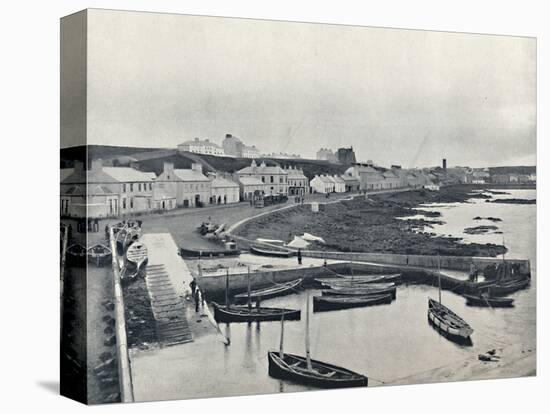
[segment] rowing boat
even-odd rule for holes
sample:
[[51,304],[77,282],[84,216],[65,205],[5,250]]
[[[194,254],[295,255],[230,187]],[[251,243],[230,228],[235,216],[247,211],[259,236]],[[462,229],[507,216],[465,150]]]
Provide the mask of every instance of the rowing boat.
[[222,322],[226,323],[233,322],[273,321],[280,320],[283,315],[286,320],[300,320],[301,311],[299,310],[281,308],[257,307],[249,307],[245,305],[238,306],[232,305],[228,308],[222,305],[212,302],[214,309],[214,317],[217,322]]
[[504,296],[525,288],[529,285],[530,281],[529,279],[525,279],[521,280],[516,280],[509,282],[492,285],[489,285],[488,290],[490,296]]
[[262,289],[254,290],[247,292],[241,293],[234,296],[234,301],[237,303],[245,301],[250,297],[250,300],[257,301],[263,300],[275,297],[289,294],[296,293],[302,282],[302,279],[298,279],[280,284],[276,284]]
[[472,306],[495,307],[513,307],[514,298],[491,297],[485,294],[482,294],[478,296],[467,294],[462,295],[467,299],[466,304]]
[[102,244],[98,243],[87,250],[88,261],[95,264],[99,267],[109,263],[112,258],[112,253],[110,248]]
[[322,282],[321,285],[337,290],[350,288],[377,289],[384,289],[396,286],[393,282],[387,283],[357,283],[353,281],[343,280],[342,281],[330,282]]
[[310,304],[309,297],[306,290],[306,310],[305,333],[305,356],[301,356],[293,354],[284,353],[283,343],[284,333],[284,316],[281,320],[281,331],[279,351],[268,351],[268,372],[270,376],[279,379],[286,380],[311,386],[321,388],[331,388],[362,387],[368,385],[368,378],[365,376],[341,367],[312,359],[310,355],[309,312]]
[[338,275],[338,277],[316,278],[314,280],[319,283],[329,283],[336,282],[334,283],[350,281],[359,284],[382,283],[397,283],[401,282],[401,274],[400,273],[396,274],[362,275]]
[[436,328],[449,339],[456,342],[466,344],[471,344],[471,340],[470,338],[473,333],[473,330],[467,322],[441,303],[429,297],[428,318],[432,325]]
[[313,299],[313,312],[336,310],[360,307],[364,307],[382,304],[390,304],[392,301],[392,294],[384,294],[380,295],[356,296],[315,296]]
[[393,287],[381,288],[376,288],[356,287],[336,289],[326,289],[320,291],[323,296],[364,296],[382,294],[390,294],[395,300],[396,296],[396,288],[394,285]]
[[250,250],[250,253],[257,255],[263,256],[274,257],[287,258],[291,257],[295,255],[295,252],[287,250],[278,250],[256,247],[258,246],[251,246],[249,250]]

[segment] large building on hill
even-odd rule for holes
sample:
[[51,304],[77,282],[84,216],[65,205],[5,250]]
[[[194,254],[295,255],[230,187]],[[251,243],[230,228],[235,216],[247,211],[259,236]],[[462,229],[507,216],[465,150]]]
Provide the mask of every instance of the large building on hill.
[[337,158],[339,163],[346,165],[351,165],[357,163],[355,153],[352,146],[349,148],[339,148],[337,152]]
[[277,165],[272,166],[267,164],[263,160],[259,166],[254,159],[252,160],[251,165],[240,170],[236,173],[239,178],[248,177],[252,177],[257,179],[263,183],[264,187],[264,195],[288,195],[288,176],[287,172]]
[[330,149],[326,148],[321,148],[316,154],[316,158],[317,160],[321,160],[328,161],[332,163],[336,163],[338,162],[338,158],[336,154]]
[[202,140],[198,138],[193,139],[195,140],[188,140],[183,143],[178,145],[178,151],[186,151],[199,154],[211,155],[220,156],[225,156],[225,151],[219,145],[207,139]]
[[222,143],[222,146],[226,155],[238,158],[243,158],[243,151],[244,145],[242,141],[237,137],[231,134],[226,134],[226,135]]
[[242,156],[240,157],[245,158],[252,158],[250,159],[259,158],[261,155],[259,149],[254,145],[250,146],[243,146]]

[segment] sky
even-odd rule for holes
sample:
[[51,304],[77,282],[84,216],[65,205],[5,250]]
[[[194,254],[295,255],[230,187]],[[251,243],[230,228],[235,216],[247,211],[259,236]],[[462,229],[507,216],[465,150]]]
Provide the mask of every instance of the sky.
[[371,159],[378,165],[400,164],[404,167],[439,165],[445,157],[450,165],[488,166],[507,165],[535,165],[536,158],[536,41],[532,38],[435,32],[332,25],[186,16],[171,14],[91,10],[88,15],[87,130],[89,144],[150,147],[172,147],[194,137],[207,138],[220,144],[227,132],[238,136],[248,145],[254,144],[264,153],[278,152],[297,153],[312,159],[319,148],[353,147],[359,162]]

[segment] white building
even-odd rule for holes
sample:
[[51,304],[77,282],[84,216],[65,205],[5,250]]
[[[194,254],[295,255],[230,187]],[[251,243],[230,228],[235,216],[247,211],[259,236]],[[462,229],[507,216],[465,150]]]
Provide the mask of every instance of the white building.
[[178,145],[178,150],[201,154],[220,156],[224,156],[225,154],[224,149],[215,143],[207,139],[202,140],[198,138],[193,139],[195,140],[190,140]]
[[287,172],[288,190],[288,195],[304,195],[309,193],[309,183],[308,178],[304,175],[303,170],[295,167],[290,167],[283,169]]
[[240,193],[242,200],[252,200],[254,195],[260,196],[264,194],[264,183],[259,179],[255,177],[249,176],[243,176],[238,179],[240,189]]
[[341,177],[337,175],[332,175],[334,176],[329,177],[334,183],[334,192],[339,193],[347,192],[346,191],[346,185],[345,180]]
[[310,182],[310,186],[313,192],[325,194],[335,192],[335,185],[334,181],[327,176],[323,175],[316,175]]
[[231,180],[227,178],[220,176],[211,177],[211,191],[210,204],[224,204],[235,203],[239,202],[240,194],[240,188],[238,184]]
[[256,164],[255,160],[252,160],[251,165],[240,170],[236,173],[240,180],[244,177],[252,177],[261,181],[264,186],[263,190],[265,195],[288,195],[288,189],[287,172],[277,165],[271,166],[266,165],[265,160],[259,165]]
[[261,156],[260,152],[256,147],[255,145],[249,146],[244,145],[242,151],[242,157],[245,158],[258,158]]
[[203,205],[209,203],[211,195],[211,183],[209,178],[202,174],[202,165],[197,163],[193,163],[191,169],[174,169],[173,163],[165,162],[162,174],[157,178],[156,182],[159,188],[165,191],[167,195],[176,197],[177,206],[185,207],[194,207]]

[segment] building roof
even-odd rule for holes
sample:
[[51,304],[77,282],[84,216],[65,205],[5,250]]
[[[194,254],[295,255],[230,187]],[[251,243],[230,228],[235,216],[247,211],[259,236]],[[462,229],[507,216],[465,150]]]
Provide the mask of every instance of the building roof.
[[319,180],[324,183],[329,184],[333,184],[334,182],[335,181],[330,178],[332,177],[321,175],[323,176],[315,176],[313,180]]
[[259,165],[253,165],[249,166],[237,171],[237,174],[282,174],[286,175],[288,173],[278,165],[274,166],[268,166],[263,163]]
[[239,186],[238,184],[231,180],[227,179],[223,177],[216,177],[212,179],[212,188],[238,188]]
[[342,177],[338,176],[339,175],[335,175],[330,177],[335,183],[340,183],[338,184],[344,183],[345,183],[345,182]]
[[210,180],[204,175],[200,172],[192,169],[173,169],[174,175],[182,181],[193,182],[209,182]]
[[344,174],[340,177],[347,183],[352,183],[350,182],[357,183],[359,182],[359,179],[353,176],[345,174]]
[[390,170],[388,170],[384,172],[383,171],[382,176],[385,178],[391,179],[392,178],[398,178],[397,175]]
[[207,139],[202,140],[198,138],[194,138],[196,139],[186,141],[181,144],[177,145],[180,146],[198,145],[205,146],[210,146],[222,149],[221,148],[218,144]]
[[153,181],[156,177],[155,173],[149,172],[144,172],[128,167],[103,167],[103,172],[109,175],[119,182],[142,182]]
[[288,175],[288,179],[305,179],[308,178],[304,175],[302,170],[300,169],[287,169],[284,171],[286,171]]
[[246,177],[241,177],[239,178],[239,182],[244,186],[263,186],[264,184],[260,179],[253,177],[248,177],[244,176]]

